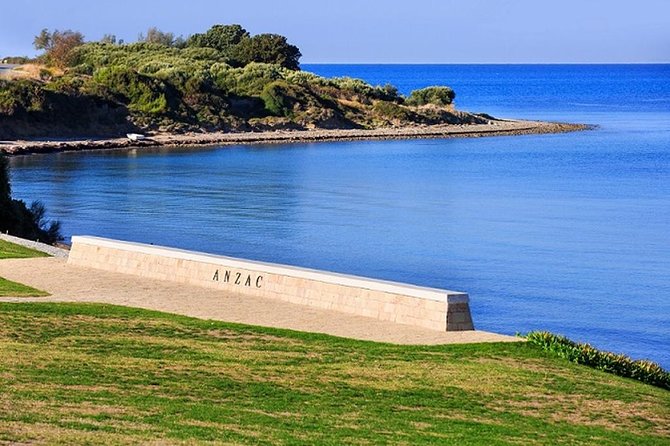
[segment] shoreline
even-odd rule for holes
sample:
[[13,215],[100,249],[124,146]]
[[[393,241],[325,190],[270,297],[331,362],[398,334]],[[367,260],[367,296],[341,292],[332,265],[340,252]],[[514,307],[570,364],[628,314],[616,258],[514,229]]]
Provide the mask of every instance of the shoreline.
[[0,141],[0,153],[11,156],[22,155],[96,150],[131,149],[154,147],[173,147],[227,145],[297,143],[337,141],[427,139],[501,136],[513,136],[533,134],[548,134],[572,132],[593,129],[592,125],[537,121],[515,120],[495,120],[486,124],[413,126],[367,130],[359,129],[338,129],[286,130],[255,132],[225,132],[170,134],[164,133],[148,134],[150,139],[139,141],[131,141],[125,137],[117,138],[80,138],[64,139],[49,138],[25,140]]

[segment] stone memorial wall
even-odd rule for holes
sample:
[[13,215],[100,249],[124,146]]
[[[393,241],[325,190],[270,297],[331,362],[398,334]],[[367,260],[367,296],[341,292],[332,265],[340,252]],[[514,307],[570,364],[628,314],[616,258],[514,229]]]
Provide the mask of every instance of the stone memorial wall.
[[463,293],[294,267],[239,259],[164,247],[85,236],[74,236],[68,260],[69,264],[156,279],[206,287],[233,293],[280,300],[296,304],[337,311],[436,330],[448,331],[473,330],[473,325],[470,313],[468,295]]

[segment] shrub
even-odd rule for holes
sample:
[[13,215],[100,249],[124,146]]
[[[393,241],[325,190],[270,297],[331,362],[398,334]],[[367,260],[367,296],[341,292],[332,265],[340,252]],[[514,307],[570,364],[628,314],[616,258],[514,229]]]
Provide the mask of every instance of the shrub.
[[406,108],[402,106],[392,102],[381,101],[377,101],[373,107],[374,112],[380,116],[386,119],[391,120],[397,120],[401,121],[408,120],[412,118],[412,113]]
[[601,351],[589,345],[572,341],[565,337],[546,332],[537,331],[528,333],[526,339],[531,343],[538,346],[544,350],[575,363],[584,365],[623,377],[635,379],[648,384],[670,390],[670,374],[657,364],[646,360],[634,360],[624,355]]
[[45,96],[42,86],[37,82],[30,80],[22,80],[8,81],[0,80],[0,115],[4,115],[11,116],[29,112],[40,111],[44,109]]
[[106,87],[113,93],[125,99],[130,110],[150,115],[165,114],[168,110],[168,104],[165,85],[160,80],[139,74],[139,73],[123,67],[114,67],[99,70],[95,73],[94,80],[99,84]]
[[279,116],[289,116],[292,112],[294,104],[297,102],[294,91],[292,91],[291,86],[284,81],[274,81],[274,82],[267,84],[263,90],[261,97],[265,104],[265,108],[274,115]]
[[409,97],[405,102],[408,105],[418,106],[430,104],[441,106],[446,106],[451,105],[455,97],[455,93],[451,88],[442,86],[433,86],[412,91]]

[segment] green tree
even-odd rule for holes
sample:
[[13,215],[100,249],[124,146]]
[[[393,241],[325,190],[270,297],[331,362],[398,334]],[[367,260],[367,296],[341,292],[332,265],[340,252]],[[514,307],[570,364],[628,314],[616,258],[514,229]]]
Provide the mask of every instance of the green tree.
[[187,46],[194,47],[204,47],[213,48],[218,50],[225,54],[229,52],[234,46],[239,44],[243,40],[250,38],[250,34],[240,25],[236,24],[230,25],[215,25],[206,32],[192,35],[187,41]]
[[116,35],[110,34],[106,34],[100,39],[100,43],[113,45],[117,44],[117,39]]
[[175,35],[170,32],[164,32],[155,27],[152,27],[148,29],[146,36],[140,33],[138,40],[143,42],[157,44],[169,47],[174,46],[175,40]]
[[299,60],[302,55],[299,49],[295,46],[288,43],[286,37],[276,34],[261,34],[242,40],[231,49],[230,55],[235,65],[244,66],[252,62],[256,62],[272,64],[276,64],[292,70],[299,70]]
[[73,50],[78,47],[84,44],[84,36],[79,32],[68,30],[61,31],[57,30],[50,32],[45,28],[34,39],[34,47],[39,50],[44,50],[47,63],[62,68],[69,66],[73,60]]
[[47,51],[51,46],[52,36],[47,28],[41,30],[40,34],[35,37],[33,43],[35,49],[39,50],[43,50]]

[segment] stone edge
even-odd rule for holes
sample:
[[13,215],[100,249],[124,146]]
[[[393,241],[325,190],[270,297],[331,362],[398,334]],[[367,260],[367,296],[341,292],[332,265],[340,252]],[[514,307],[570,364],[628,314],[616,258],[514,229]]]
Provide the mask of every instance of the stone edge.
[[50,255],[54,257],[63,258],[67,258],[69,254],[67,250],[39,242],[29,240],[5,234],[0,233],[0,239],[5,241],[41,252]]
[[327,283],[409,296],[417,298],[442,302],[450,304],[463,303],[470,303],[467,293],[418,286],[414,285],[322,271],[292,266],[255,261],[160,246],[150,245],[134,242],[122,241],[90,236],[72,236],[72,244],[78,243],[137,252],[150,255],[166,257],[250,270],[311,280]]

